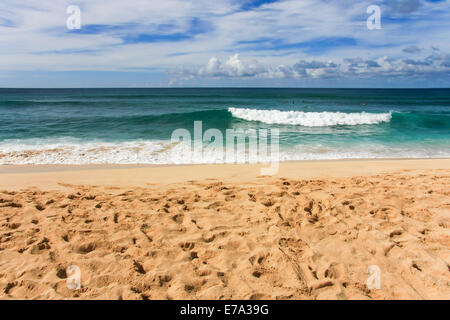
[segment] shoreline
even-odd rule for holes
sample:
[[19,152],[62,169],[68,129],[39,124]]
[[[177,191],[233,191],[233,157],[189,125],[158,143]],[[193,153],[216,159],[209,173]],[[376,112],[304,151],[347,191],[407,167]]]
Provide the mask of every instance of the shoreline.
[[[44,189],[61,189],[63,184],[79,185],[84,184],[88,185],[117,186],[123,187],[138,186],[145,186],[156,184],[182,183],[191,181],[212,180],[239,182],[257,181],[261,177],[260,168],[269,166],[269,164],[199,164],[177,165],[94,165],[14,165],[0,166],[0,189],[15,190],[32,187]],[[440,169],[450,169],[450,162],[449,158],[433,159],[353,159],[292,161],[280,162],[278,173],[271,177],[278,178],[302,179],[325,178],[333,178],[372,175],[391,172],[410,170],[414,171]]]
[[[143,163],[129,164],[102,163],[100,164],[17,164],[6,164],[0,165],[0,174],[21,173],[46,172],[63,171],[97,170],[122,169],[154,168],[167,167],[181,167],[204,166],[216,165],[218,166],[249,165],[264,166],[271,163],[259,163],[255,164],[243,163],[202,163],[180,164],[147,164]],[[288,163],[301,163],[346,162],[386,161],[434,160],[450,160],[450,157],[439,157],[435,158],[420,157],[416,158],[354,158],[332,159],[297,160],[288,160],[280,161],[279,164]]]

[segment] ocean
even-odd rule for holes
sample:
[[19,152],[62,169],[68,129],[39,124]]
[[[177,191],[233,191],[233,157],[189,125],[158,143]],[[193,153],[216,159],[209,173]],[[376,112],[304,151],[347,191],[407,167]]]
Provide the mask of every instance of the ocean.
[[214,127],[224,133],[228,129],[279,129],[279,148],[281,161],[296,160],[367,158],[437,158],[450,157],[450,89],[341,89],[201,88],[171,89],[143,88],[139,89],[0,89],[0,165],[21,164],[137,164],[201,163],[224,162],[213,153],[205,153],[203,157],[186,159],[186,149],[191,147],[184,143],[171,143],[171,135],[175,129],[186,129],[193,133],[194,121],[202,121],[203,131]]

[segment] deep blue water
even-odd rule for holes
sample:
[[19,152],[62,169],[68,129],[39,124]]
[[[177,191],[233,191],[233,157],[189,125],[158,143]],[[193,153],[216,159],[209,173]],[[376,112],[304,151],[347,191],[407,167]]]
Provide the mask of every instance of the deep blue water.
[[170,163],[165,153],[173,131],[179,128],[193,130],[194,121],[202,121],[203,129],[216,128],[225,133],[225,129],[280,129],[281,160],[309,159],[388,157],[450,157],[450,89],[260,89],[0,89],[0,164],[43,163]]

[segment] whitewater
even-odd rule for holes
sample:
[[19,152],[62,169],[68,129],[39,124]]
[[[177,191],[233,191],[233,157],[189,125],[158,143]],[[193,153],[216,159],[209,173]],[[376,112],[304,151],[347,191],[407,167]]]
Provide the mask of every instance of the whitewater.
[[234,117],[246,120],[247,121],[256,121],[271,124],[296,125],[311,127],[318,127],[342,125],[352,125],[375,124],[383,122],[389,122],[392,117],[392,111],[385,113],[368,113],[364,112],[356,113],[330,112],[310,112],[292,111],[270,110],[263,110],[243,108],[229,108],[228,110]]

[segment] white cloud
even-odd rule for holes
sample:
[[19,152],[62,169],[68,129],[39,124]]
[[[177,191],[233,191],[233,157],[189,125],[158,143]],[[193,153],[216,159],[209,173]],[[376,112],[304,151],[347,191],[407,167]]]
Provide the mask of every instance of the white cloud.
[[255,60],[251,62],[247,63],[241,61],[238,54],[234,54],[236,55],[230,56],[223,64],[217,57],[212,57],[208,62],[206,66],[199,69],[197,73],[199,76],[214,77],[252,77],[264,72],[265,72],[264,68]]
[[[65,33],[66,7],[74,2],[72,0],[1,0],[0,5],[0,17],[13,21],[14,27],[0,26],[0,70],[43,70],[47,71],[70,70],[123,70],[135,68],[156,68],[167,71],[181,64],[190,76],[215,77],[274,78],[329,77],[345,73],[345,58],[362,57],[366,60],[387,56],[398,62],[381,61],[381,70],[406,69],[415,67],[401,61],[409,55],[401,50],[408,47],[428,48],[439,46],[442,52],[450,52],[449,34],[450,26],[450,13],[447,2],[425,3],[410,13],[421,17],[416,21],[401,23],[384,23],[383,17],[392,7],[382,5],[382,30],[370,31],[365,27],[366,9],[373,0],[351,1],[286,0],[267,4],[257,10],[239,11],[237,0],[216,1],[204,0],[187,1],[181,0],[150,1],[146,0],[79,0],[75,2],[82,8],[82,25],[133,26],[135,32],[155,33],[165,26],[171,26],[171,32],[184,33],[189,26],[189,21],[196,18],[210,25],[212,29],[184,40],[150,43],[123,44],[122,40],[113,33],[85,34]],[[354,38],[357,46],[335,46],[330,42],[328,50],[320,51],[309,50],[308,45],[295,47],[295,43],[306,43],[319,39],[330,39],[335,38]],[[329,60],[340,66],[326,65],[319,67],[298,65],[300,61],[320,62],[326,64]],[[354,73],[367,74],[374,72],[374,68],[362,64],[354,67]],[[262,48],[260,41],[265,39],[274,47]],[[413,8],[414,4],[396,8],[397,12]],[[416,54],[415,59],[424,59],[427,53],[423,51]],[[240,53],[244,60],[236,56],[224,59],[231,52]],[[204,64],[211,57],[218,57],[199,69],[193,67]]]
[[375,59],[349,58],[345,58],[340,62],[313,60],[301,60],[291,65],[264,65],[256,60],[247,62],[242,60],[238,54],[232,55],[224,62],[215,57],[209,59],[206,65],[195,68],[183,68],[170,71],[174,81],[181,79],[188,80],[196,78],[264,78],[268,79],[281,78],[303,79],[326,78],[384,77],[401,76],[412,76],[437,75],[435,74],[448,75],[450,72],[450,54],[434,53],[422,59],[414,60],[410,59],[390,58],[386,56],[382,56]]

